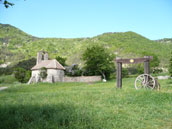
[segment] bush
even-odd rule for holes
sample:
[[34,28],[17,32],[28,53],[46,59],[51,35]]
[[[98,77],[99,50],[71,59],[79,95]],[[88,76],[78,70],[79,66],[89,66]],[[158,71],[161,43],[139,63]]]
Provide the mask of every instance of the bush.
[[109,80],[111,80],[116,79],[116,75],[117,77],[116,72],[114,72],[110,74]]
[[148,52],[143,52],[142,55],[145,56],[153,56],[153,60],[150,61],[150,72],[153,73],[153,70],[157,68],[158,66],[159,68],[160,61],[159,57],[154,53]]
[[14,75],[17,80],[22,83],[24,83],[28,82],[31,75],[31,72],[26,70],[23,68],[16,68],[14,72]]
[[24,82],[28,82],[31,77],[31,71],[27,70],[25,74]]
[[128,69],[126,68],[122,68],[122,77],[124,77],[124,78],[128,77]]
[[3,84],[5,80],[4,79],[4,78],[0,78],[0,85],[2,82]]
[[13,67],[7,67],[5,68],[0,68],[0,76],[3,75],[11,75],[13,72]]
[[66,67],[65,74],[65,75],[70,76],[81,76],[83,72],[83,70],[78,67],[78,64],[73,64],[72,66]]
[[153,75],[154,74],[158,74],[163,72],[162,68],[155,68],[153,69],[152,70]]
[[138,64],[137,67],[137,73],[139,74],[143,74],[144,72],[144,68],[143,64]]
[[[94,71],[87,69],[83,69],[83,75],[85,76],[89,76],[100,75],[100,73],[96,71]],[[101,74],[101,76],[102,76],[102,75]]]

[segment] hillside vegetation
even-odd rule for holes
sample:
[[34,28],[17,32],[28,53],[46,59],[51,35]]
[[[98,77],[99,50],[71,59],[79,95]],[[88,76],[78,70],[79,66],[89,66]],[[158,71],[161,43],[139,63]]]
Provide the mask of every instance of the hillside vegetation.
[[74,63],[81,64],[82,64],[81,59],[80,59],[83,52],[87,47],[93,44],[101,44],[105,46],[105,47],[109,49],[118,56],[123,57],[143,57],[143,53],[147,52],[156,54],[160,59],[161,61],[161,65],[165,67],[169,59],[169,55],[172,48],[172,44],[157,42],[148,39],[138,34],[133,32],[115,33],[106,33],[90,38],[75,38],[71,39],[57,38],[39,38],[29,35],[22,31],[10,25],[2,24],[0,24],[0,48],[6,47],[10,52],[7,56],[13,56],[13,58],[7,58],[6,62],[7,61],[14,62],[14,58],[16,61],[29,58],[36,57],[36,53],[41,50],[43,50],[48,51],[51,58],[58,56],[66,57],[67,59],[67,63],[70,65]]
[[171,43],[172,45],[172,38],[163,38],[165,39],[155,40],[156,42],[165,43]]

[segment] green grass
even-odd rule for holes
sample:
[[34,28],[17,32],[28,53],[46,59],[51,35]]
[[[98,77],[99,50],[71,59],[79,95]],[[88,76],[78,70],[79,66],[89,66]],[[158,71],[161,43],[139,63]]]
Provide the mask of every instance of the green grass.
[[164,80],[160,81],[161,85],[161,91],[140,90],[136,91],[134,88],[134,78],[128,78],[123,80],[123,89],[116,89],[116,85],[115,81],[112,81],[105,83],[100,82],[91,84],[81,83],[59,83],[53,84],[43,83],[31,85],[21,84],[16,84],[3,91],[0,91],[0,128],[5,129],[74,129],[129,129],[133,128],[146,129],[172,129],[172,80]]
[[17,82],[17,81],[13,75],[3,75],[5,76],[0,76],[0,88],[1,86],[1,85],[8,84],[18,83]]

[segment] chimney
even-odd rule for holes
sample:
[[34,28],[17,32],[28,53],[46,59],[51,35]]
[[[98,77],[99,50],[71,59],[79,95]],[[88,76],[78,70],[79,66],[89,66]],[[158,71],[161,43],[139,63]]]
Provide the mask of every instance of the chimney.
[[44,52],[44,60],[48,60],[48,52]]
[[39,51],[37,54],[37,60],[36,64],[38,64],[42,61],[43,55],[42,51]]

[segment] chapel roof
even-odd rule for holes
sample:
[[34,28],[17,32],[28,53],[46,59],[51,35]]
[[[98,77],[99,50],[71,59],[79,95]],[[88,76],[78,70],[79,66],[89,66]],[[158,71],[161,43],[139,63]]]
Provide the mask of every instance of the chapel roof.
[[36,64],[33,68],[32,66],[31,70],[38,70],[42,68],[43,67],[44,67],[48,69],[54,69],[65,70],[65,68],[55,59],[51,60],[43,60],[38,64]]

